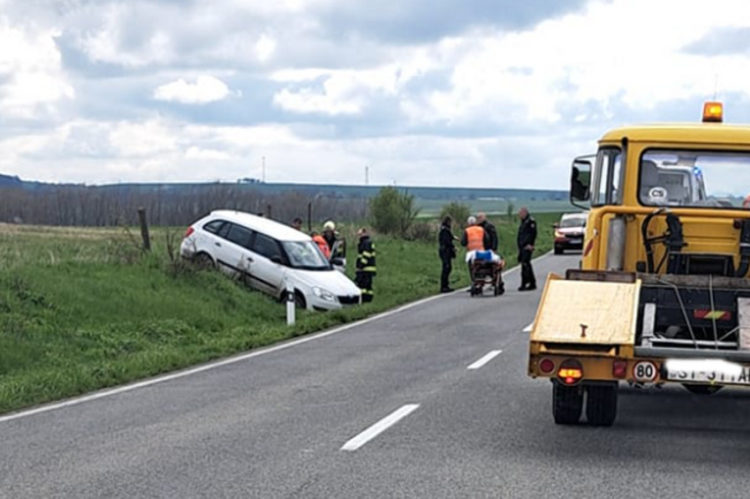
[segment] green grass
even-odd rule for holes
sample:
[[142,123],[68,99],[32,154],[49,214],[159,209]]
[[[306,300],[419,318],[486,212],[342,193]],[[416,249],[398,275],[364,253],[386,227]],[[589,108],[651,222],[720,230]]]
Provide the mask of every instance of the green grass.
[[[435,242],[405,241],[375,235],[379,271],[375,281],[375,302],[330,313],[299,311],[296,326],[285,326],[285,307],[267,296],[253,291],[215,271],[200,271],[170,261],[166,247],[166,228],[153,231],[153,253],[143,256],[136,246],[136,239],[122,229],[77,229],[0,225],[0,413],[142,378],[257,347],[364,317],[435,293],[439,286],[440,265]],[[516,222],[497,221],[502,251],[515,264],[514,246]],[[545,214],[538,216],[540,235],[537,255],[551,248],[551,222],[558,217]],[[461,253],[452,276],[456,287],[468,284]],[[350,245],[349,266],[354,262],[353,228],[345,228]]]

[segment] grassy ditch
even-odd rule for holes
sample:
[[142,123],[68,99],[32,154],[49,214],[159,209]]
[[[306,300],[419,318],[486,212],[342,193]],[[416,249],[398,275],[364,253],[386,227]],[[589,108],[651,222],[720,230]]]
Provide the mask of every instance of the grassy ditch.
[[[81,229],[0,225],[0,413],[122,383],[269,344],[361,318],[433,294],[438,291],[440,266],[434,241],[407,241],[375,236],[379,272],[375,282],[375,302],[330,313],[300,312],[295,327],[285,326],[285,306],[214,271],[198,270],[169,257],[168,240],[178,245],[182,230],[155,229],[152,234],[153,251],[145,256],[138,250],[136,237],[124,229]],[[503,253],[515,264],[513,245],[516,223],[498,221]],[[540,236],[537,254],[551,249],[551,224],[556,215],[539,215]],[[455,287],[468,284],[463,265],[457,265],[453,277]],[[346,229],[350,245],[354,242],[353,227]],[[351,246],[349,264],[353,263],[355,249]]]

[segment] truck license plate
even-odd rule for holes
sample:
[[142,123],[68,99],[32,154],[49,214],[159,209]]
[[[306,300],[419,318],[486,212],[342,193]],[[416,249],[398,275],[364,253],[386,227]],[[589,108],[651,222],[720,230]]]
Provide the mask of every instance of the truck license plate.
[[666,373],[665,378],[670,381],[727,384],[750,385],[750,366],[745,366],[727,361],[718,359],[702,359],[698,360],[678,359],[668,359],[664,365]]

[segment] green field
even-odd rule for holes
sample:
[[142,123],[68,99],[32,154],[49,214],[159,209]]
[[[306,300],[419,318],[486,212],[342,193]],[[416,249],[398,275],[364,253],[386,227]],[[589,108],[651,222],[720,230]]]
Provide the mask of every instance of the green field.
[[[438,292],[440,265],[434,241],[404,241],[375,235],[379,270],[375,282],[375,301],[369,304],[326,313],[299,311],[296,326],[285,326],[285,306],[213,270],[198,270],[168,257],[167,236],[173,234],[178,245],[182,230],[155,229],[152,233],[153,252],[142,255],[131,232],[124,229],[83,229],[6,225],[0,224],[0,413],[133,380],[261,346],[364,317]],[[510,255],[510,263],[515,266],[515,221],[497,220],[503,254]],[[554,214],[538,215],[540,234],[537,254],[550,250]],[[468,284],[461,253],[453,274],[454,287]],[[344,229],[351,246],[354,241],[353,227]]]

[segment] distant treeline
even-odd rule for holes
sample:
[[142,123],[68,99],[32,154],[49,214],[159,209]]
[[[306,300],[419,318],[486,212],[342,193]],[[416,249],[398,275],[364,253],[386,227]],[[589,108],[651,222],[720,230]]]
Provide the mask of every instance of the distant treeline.
[[352,221],[363,220],[367,215],[367,199],[316,195],[292,191],[268,193],[232,184],[198,184],[176,188],[164,185],[148,186],[112,185],[106,186],[50,185],[36,189],[13,187],[0,187],[0,222],[74,226],[105,226],[132,225],[137,223],[137,211],[139,207],[145,207],[149,223],[155,225],[172,226],[187,225],[214,209],[231,209],[269,216],[273,219],[287,223],[297,216],[307,222],[308,212],[310,208],[312,224],[317,224],[329,218],[340,221]]

